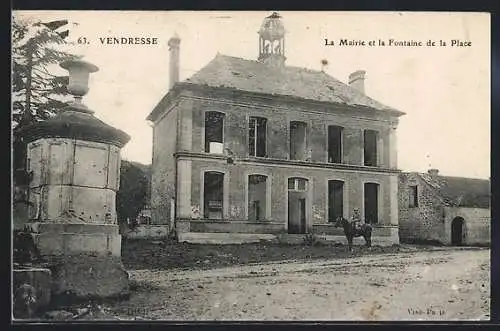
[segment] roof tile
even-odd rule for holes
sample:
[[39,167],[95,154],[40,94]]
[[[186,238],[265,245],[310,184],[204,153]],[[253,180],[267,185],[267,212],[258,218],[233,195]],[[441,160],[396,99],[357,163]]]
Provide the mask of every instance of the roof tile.
[[459,177],[441,176],[431,176],[427,174],[419,174],[424,181],[436,189],[438,193],[449,205],[461,207],[482,208],[490,208],[491,189],[490,188],[490,180]]
[[311,100],[367,107],[378,110],[398,111],[367,96],[363,93],[323,72],[302,68],[289,66],[277,67],[272,67],[257,61],[217,54],[215,58],[185,82],[200,85],[231,88],[251,92],[275,95],[292,96]]

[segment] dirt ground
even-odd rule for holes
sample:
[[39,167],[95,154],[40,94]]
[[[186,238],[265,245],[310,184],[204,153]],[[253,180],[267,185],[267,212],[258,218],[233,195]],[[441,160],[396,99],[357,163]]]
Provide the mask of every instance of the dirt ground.
[[449,320],[489,320],[490,292],[490,250],[486,248],[440,248],[405,246],[397,246],[386,248],[375,248],[371,251],[357,247],[354,253],[345,253],[345,247],[278,246],[272,248],[255,245],[250,248],[208,245],[181,247],[183,254],[168,249],[168,245],[162,244],[152,251],[129,245],[123,256],[124,264],[130,271],[132,283],[132,293],[129,300],[118,303],[109,303],[101,306],[102,318],[128,320],[133,319],[190,321],[211,320]]
[[[394,253],[413,249],[396,245],[388,247],[375,246],[370,250],[363,246],[354,246],[353,252],[348,253],[345,245],[323,245],[277,244],[266,242],[251,244],[217,245],[206,245],[183,243],[172,241],[126,240],[122,245],[122,261],[127,270],[133,270],[150,269],[154,270],[177,269],[201,269],[205,270],[227,266],[240,265],[265,262],[291,260],[310,261],[318,259],[360,256],[364,254],[373,254]],[[419,246],[418,250],[427,250],[437,248],[432,246]]]

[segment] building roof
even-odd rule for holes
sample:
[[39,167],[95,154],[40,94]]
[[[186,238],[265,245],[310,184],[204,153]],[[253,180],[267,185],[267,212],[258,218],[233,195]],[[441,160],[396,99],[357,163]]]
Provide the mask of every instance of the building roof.
[[378,110],[383,110],[395,112],[399,115],[403,115],[404,113],[383,104],[367,96],[363,93],[325,73],[325,72],[290,66],[274,67],[257,61],[217,54],[217,56],[185,82],[188,83],[213,87],[221,87],[232,88],[244,91],[274,95],[291,96],[310,100],[343,104],[351,106],[358,106],[367,107]]
[[419,173],[418,175],[428,184],[435,189],[437,193],[445,202],[447,204],[451,206],[477,208],[489,208],[491,195],[490,180],[459,177],[442,176],[438,175],[434,176]]

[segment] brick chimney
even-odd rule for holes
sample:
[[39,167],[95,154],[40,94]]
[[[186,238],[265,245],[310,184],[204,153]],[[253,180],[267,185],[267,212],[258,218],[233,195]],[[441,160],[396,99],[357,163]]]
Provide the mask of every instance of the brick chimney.
[[180,39],[176,32],[173,37],[169,39],[168,43],[170,54],[169,77],[169,90],[179,81],[179,65]]
[[357,70],[349,75],[348,79],[349,83],[349,87],[350,86],[354,88],[363,93],[365,93],[364,84],[365,76],[366,72],[363,70]]
[[435,177],[439,175],[439,170],[434,168],[428,170],[428,173],[431,177]]

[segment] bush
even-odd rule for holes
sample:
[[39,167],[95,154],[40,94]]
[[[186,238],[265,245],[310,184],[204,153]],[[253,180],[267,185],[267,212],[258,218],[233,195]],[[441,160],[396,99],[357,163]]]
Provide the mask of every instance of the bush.
[[322,243],[315,234],[305,234],[303,240],[304,240],[304,244],[308,246],[317,246],[322,245]]

